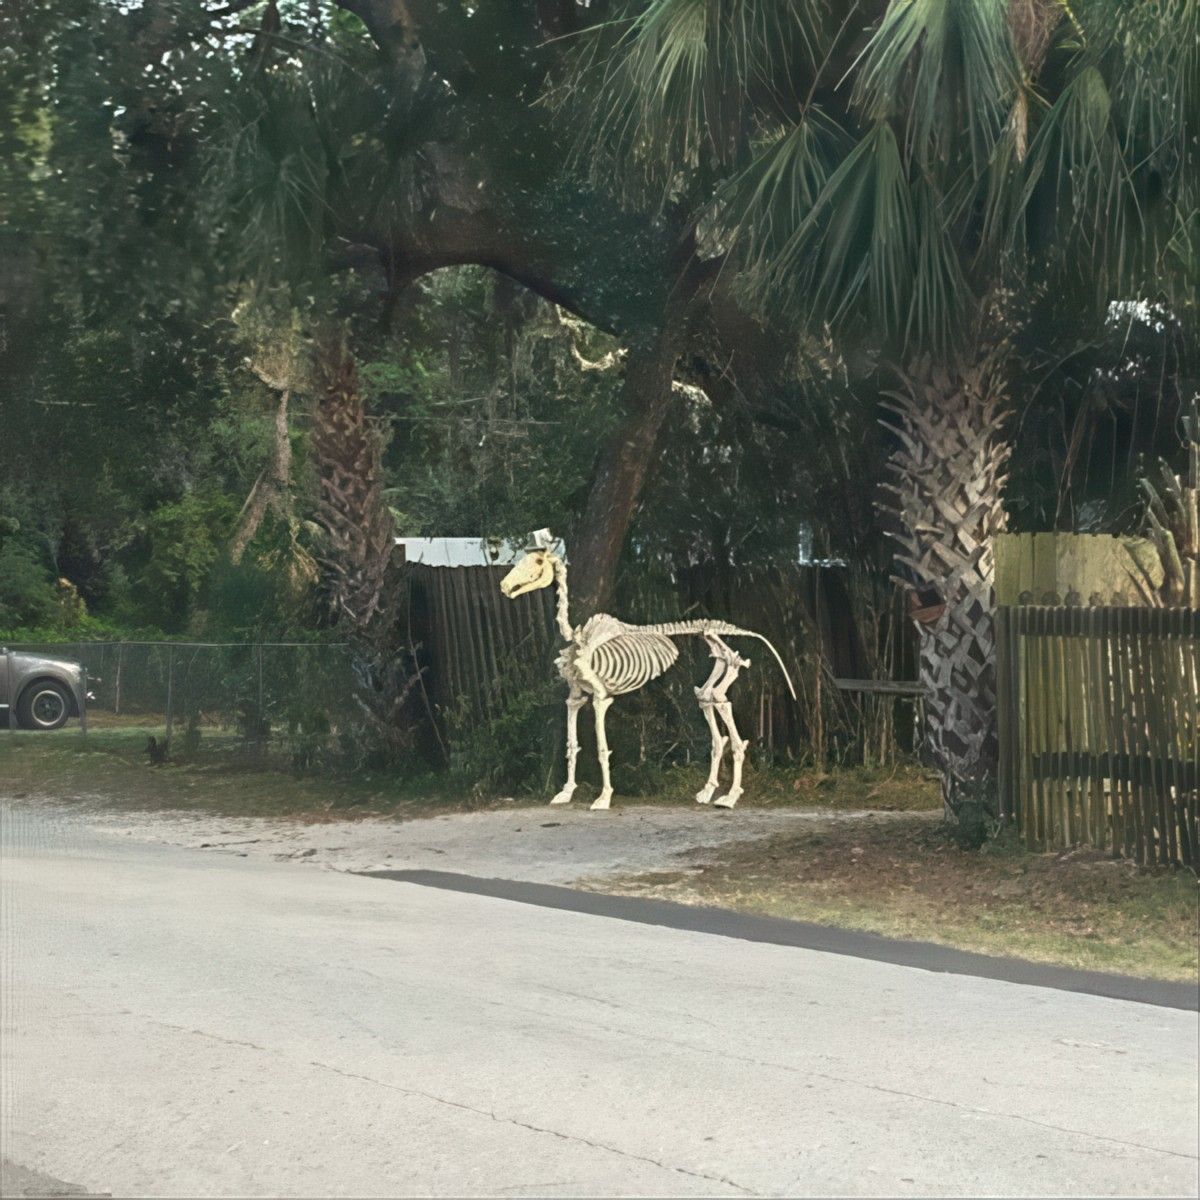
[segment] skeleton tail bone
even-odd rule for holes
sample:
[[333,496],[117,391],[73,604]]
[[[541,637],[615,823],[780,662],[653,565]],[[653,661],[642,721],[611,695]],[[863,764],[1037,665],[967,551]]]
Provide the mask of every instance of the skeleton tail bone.
[[784,677],[793,700],[797,698],[793,684],[783,660],[771,642],[763,635],[720,620],[700,619],[691,621],[671,622],[639,627],[646,632],[660,634],[670,637],[677,636],[703,636],[709,634],[720,636],[749,637],[759,640],[771,651]]

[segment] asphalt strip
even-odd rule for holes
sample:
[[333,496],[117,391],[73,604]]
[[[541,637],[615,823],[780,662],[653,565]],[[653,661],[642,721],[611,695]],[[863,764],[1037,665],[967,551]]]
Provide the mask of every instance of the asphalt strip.
[[427,870],[353,872],[369,877],[437,888],[543,907],[700,933],[863,958],[940,973],[966,975],[1191,1011],[1200,1010],[1200,987],[1197,983],[1168,981],[1074,969],[1016,959],[991,956],[920,941],[893,939],[863,932],[786,919],[652,899],[609,895],[558,886]]

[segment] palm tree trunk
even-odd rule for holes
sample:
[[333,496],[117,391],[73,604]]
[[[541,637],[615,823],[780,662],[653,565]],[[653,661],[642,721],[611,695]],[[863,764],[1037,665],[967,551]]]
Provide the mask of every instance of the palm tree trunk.
[[322,556],[330,604],[349,641],[364,755],[385,765],[394,765],[411,750],[413,729],[408,710],[418,677],[399,629],[405,594],[393,553],[394,524],[382,489],[382,435],[367,413],[353,356],[341,331],[329,334],[318,344],[314,365],[315,397],[312,439],[319,485],[316,516],[325,536]]
[[902,582],[912,587],[930,620],[920,624],[920,679],[925,691],[927,753],[943,775],[943,794],[948,811],[955,814],[969,799],[987,803],[997,763],[993,537],[1006,527],[1002,496],[1011,449],[1004,433],[1007,399],[1002,376],[1003,354],[996,351],[952,368],[920,362],[905,375],[903,389],[889,398],[893,420],[886,421],[900,444],[890,460],[889,508],[895,523],[888,531],[897,543],[895,559]]

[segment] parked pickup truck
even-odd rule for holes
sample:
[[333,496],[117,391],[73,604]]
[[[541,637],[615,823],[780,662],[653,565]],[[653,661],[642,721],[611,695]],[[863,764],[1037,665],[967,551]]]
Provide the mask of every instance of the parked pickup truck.
[[87,699],[84,668],[77,662],[0,648],[0,729],[11,726],[15,706],[16,723],[22,728],[33,730],[52,730],[60,728],[72,717],[80,717],[84,712]]

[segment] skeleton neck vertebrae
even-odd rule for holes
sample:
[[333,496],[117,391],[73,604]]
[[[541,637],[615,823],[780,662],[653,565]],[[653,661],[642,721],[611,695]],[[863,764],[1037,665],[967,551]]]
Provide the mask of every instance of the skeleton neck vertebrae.
[[[578,627],[571,626],[566,562],[553,550],[554,541],[547,529],[533,534],[533,547],[501,581],[501,592],[510,599],[553,584],[557,591],[556,624],[567,646],[557,660],[560,673],[568,685],[567,712],[567,781],[551,804],[569,803],[576,788],[576,764],[579,747],[577,730],[578,712],[592,700],[603,789],[591,808],[608,809],[612,796],[605,717],[614,697],[634,691],[666,672],[679,658],[673,639],[680,636],[703,636],[715,663],[706,683],[694,689],[713,741],[709,777],[696,798],[699,803],[713,802],[719,807],[732,808],[742,794],[742,772],[747,741],[739,737],[728,692],[741,670],[751,665],[724,642],[723,637],[751,637],[763,642],[775,658],[795,699],[791,680],[775,648],[761,635],[715,619],[635,626],[607,614],[597,614]],[[733,763],[729,789],[715,801],[725,748],[729,747]]]
[[557,594],[556,613],[556,622],[560,633],[564,640],[568,642],[572,641],[574,634],[569,617],[569,596],[566,564],[555,555],[551,555],[554,573],[554,582]]

